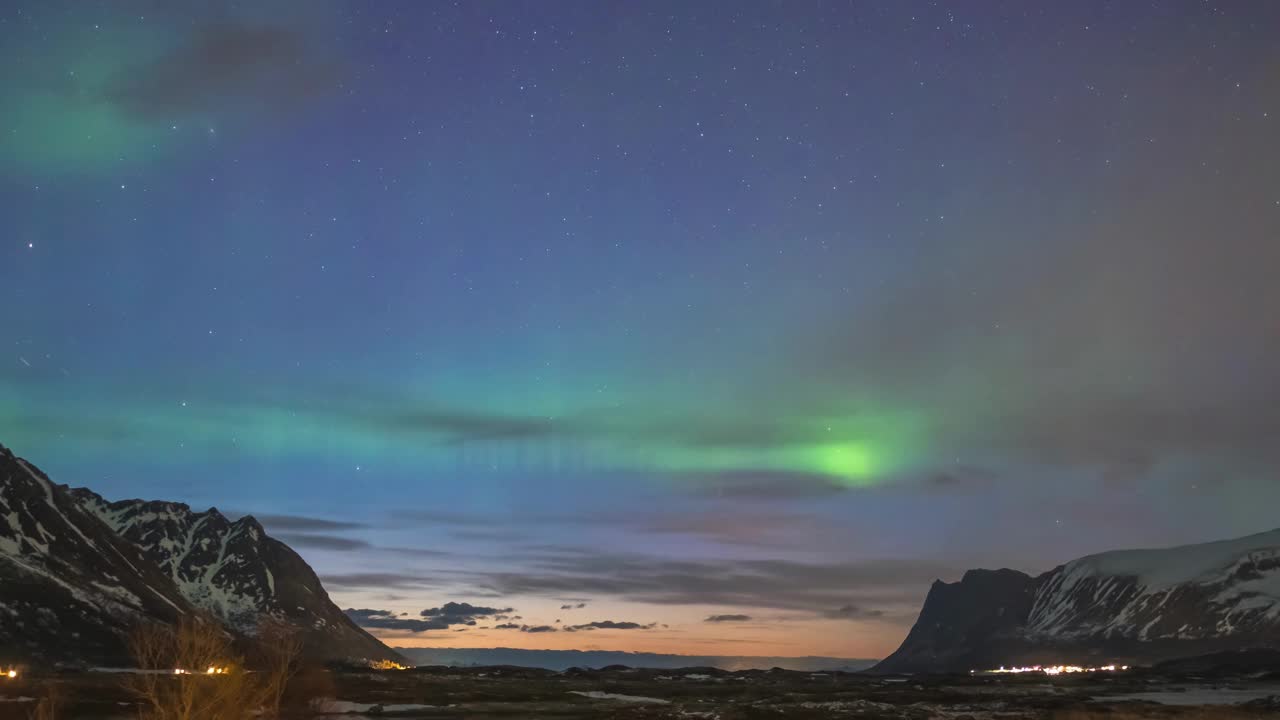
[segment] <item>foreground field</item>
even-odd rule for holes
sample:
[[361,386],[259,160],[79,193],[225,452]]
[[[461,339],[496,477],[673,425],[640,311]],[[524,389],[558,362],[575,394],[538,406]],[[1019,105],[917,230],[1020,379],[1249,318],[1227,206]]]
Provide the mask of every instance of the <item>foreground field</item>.
[[[775,670],[730,673],[713,669],[649,670],[618,668],[556,672],[523,668],[493,667],[485,668],[423,668],[399,671],[333,671],[306,677],[312,700],[295,702],[289,716],[300,719],[413,718],[551,718],[574,720],[581,718],[751,720],[758,718],[944,718],[948,720],[1105,719],[1255,718],[1280,714],[1280,677],[1255,674],[1247,676],[1163,676],[1136,671],[1130,674],[1046,678],[1042,676],[883,678],[841,673],[804,673]],[[58,717],[70,720],[122,720],[133,715],[130,697],[119,689],[119,677],[110,673],[84,673],[30,678],[0,687],[0,718],[25,718],[33,714],[36,699],[52,692],[61,699]]]

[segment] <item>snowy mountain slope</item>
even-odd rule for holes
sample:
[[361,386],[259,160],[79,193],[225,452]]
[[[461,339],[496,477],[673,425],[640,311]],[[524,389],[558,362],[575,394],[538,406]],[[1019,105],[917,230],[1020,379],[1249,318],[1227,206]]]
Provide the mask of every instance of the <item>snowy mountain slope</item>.
[[0,654],[49,659],[99,662],[120,660],[124,655],[123,634],[141,619],[175,620],[182,614],[195,611],[167,576],[152,565],[135,547],[120,537],[96,517],[86,512],[65,489],[54,484],[42,473],[0,445]]
[[331,601],[314,572],[290,547],[268,536],[252,516],[230,521],[215,509],[200,513],[178,503],[136,501],[108,502],[90,491],[54,484],[40,471],[0,445],[0,661],[40,659],[118,665],[128,661],[124,643],[129,629],[144,621],[174,622],[180,615],[209,611],[238,635],[252,635],[259,617],[268,613],[300,627],[307,655],[321,659],[400,660],[400,656],[358,627]]
[[401,661],[400,656],[357,626],[331,601],[311,567],[287,545],[269,536],[251,515],[231,521],[214,508],[199,513],[182,503],[134,500],[108,502],[91,491],[81,488],[70,491],[80,504],[137,547],[176,584],[179,591],[194,605],[209,611],[240,632],[253,635],[258,618],[266,614],[281,618],[302,629],[308,655],[330,659],[387,659]]
[[[1115,551],[1084,557],[1036,577],[1004,587],[978,587],[968,573],[959,583],[935,583],[915,626],[900,648],[876,668],[884,672],[965,670],[1005,664],[1100,659],[1145,663],[1183,656],[1253,647],[1280,647],[1280,529],[1238,539],[1165,549]],[[974,621],[995,607],[1021,610],[997,626]],[[965,604],[956,603],[955,597],[969,598]],[[1022,604],[1029,591],[1031,603]],[[973,597],[983,598],[977,607]]]
[[1029,633],[1054,637],[1128,637],[1143,641],[1155,640],[1210,639],[1231,635],[1274,632],[1280,618],[1280,529],[1237,539],[1168,549],[1116,551],[1081,558],[1054,570],[1041,584],[1027,623]]

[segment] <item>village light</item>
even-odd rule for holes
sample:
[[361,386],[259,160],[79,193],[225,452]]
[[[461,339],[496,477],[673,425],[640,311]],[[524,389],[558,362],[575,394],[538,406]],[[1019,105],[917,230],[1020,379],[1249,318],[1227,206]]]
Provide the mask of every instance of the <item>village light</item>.
[[1130,668],[1126,665],[1118,667],[1114,664],[1095,667],[1086,667],[1071,665],[1060,665],[1043,666],[1039,665],[1021,667],[1017,666],[1007,668],[1003,665],[997,669],[983,671],[988,674],[1012,674],[1039,673],[1052,676],[1067,674],[1123,671]]

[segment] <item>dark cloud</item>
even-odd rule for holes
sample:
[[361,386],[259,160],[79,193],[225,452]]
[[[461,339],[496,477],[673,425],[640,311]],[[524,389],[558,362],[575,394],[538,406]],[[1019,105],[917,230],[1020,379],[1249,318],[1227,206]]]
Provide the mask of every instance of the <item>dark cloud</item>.
[[369,609],[349,609],[344,610],[345,614],[361,627],[377,629],[398,630],[414,632],[422,632],[446,627],[432,621],[425,621],[400,617],[389,611]]
[[559,441],[644,438],[650,441],[705,447],[754,447],[805,443],[812,441],[813,431],[811,424],[781,420],[744,420],[739,417],[697,417],[686,415],[666,417],[659,420],[638,420],[636,415],[616,408],[592,409],[554,418],[484,412],[467,409],[429,404],[406,410],[381,411],[353,410],[350,418],[386,432],[419,435],[443,444],[481,443],[491,441],[542,439]]
[[476,515],[424,510],[405,510],[394,512],[392,517],[418,525],[455,527],[481,527],[485,528],[492,527],[495,523],[493,518]]
[[[715,508],[699,511],[680,512],[632,513],[629,517],[616,519],[612,526],[626,528],[641,534],[698,536],[721,544],[760,548],[786,549],[798,547],[815,536],[828,534],[831,530],[824,518],[812,513],[783,510],[758,505],[748,509],[736,508]],[[808,528],[807,534],[797,536],[796,527]]]
[[464,602],[448,602],[441,606],[422,610],[420,616],[442,624],[445,627],[453,625],[476,625],[479,618],[504,619],[514,608],[500,608],[477,606]]
[[367,573],[335,574],[323,576],[322,580],[326,587],[348,589],[365,589],[370,588],[381,589],[394,588],[401,589],[434,587],[440,584],[438,580],[413,574],[386,572],[381,573],[371,572]]
[[883,611],[875,610],[869,610],[857,607],[853,605],[845,605],[828,612],[822,613],[824,617],[835,619],[859,619],[878,618],[884,615]]
[[504,623],[495,625],[493,629],[500,630],[516,630],[527,633],[537,633],[558,632],[559,629],[549,625],[540,625],[536,626],[515,624],[516,623]]
[[721,614],[707,617],[703,622],[712,623],[726,623],[747,622],[752,620],[751,616],[743,614]]
[[435,557],[448,556],[454,554],[450,552],[439,550],[422,548],[404,547],[380,547],[376,550],[397,554],[414,556]]
[[274,531],[298,531],[296,532],[350,530],[367,528],[366,524],[305,516],[281,514],[266,514],[254,513],[253,515],[266,529]]
[[347,552],[352,551],[367,550],[372,547],[369,543],[361,540],[338,536],[315,533],[281,533],[277,535],[280,540],[293,547],[300,548],[311,548]]
[[121,75],[108,93],[109,99],[138,115],[167,118],[173,115],[220,110],[232,103],[250,103],[271,108],[286,107],[336,85],[336,66],[321,59],[309,48],[305,38],[291,29],[279,27],[257,27],[237,22],[220,22],[201,25],[175,49]]
[[988,482],[996,478],[994,473],[978,468],[954,465],[928,475],[924,479],[924,486],[929,489],[945,489],[969,486]]
[[516,541],[526,538],[526,534],[515,530],[503,529],[458,528],[450,530],[449,534],[453,537],[464,540],[507,543]]
[[956,570],[934,562],[913,560],[876,560],[842,563],[814,564],[780,560],[682,560],[632,555],[573,555],[551,554],[524,557],[525,569],[519,572],[461,573],[481,589],[506,595],[606,594],[634,602],[677,605],[712,605],[793,610],[825,615],[845,606],[888,608],[882,611],[862,611],[861,617],[899,617],[905,622],[915,614],[921,594],[935,578],[956,576]]
[[561,611],[562,610],[580,609],[586,607],[586,602],[581,602],[576,604],[567,604],[560,606]]
[[[710,507],[701,510],[681,511],[658,510],[650,512],[599,512],[587,514],[549,513],[528,513],[505,519],[503,528],[494,528],[495,520],[477,515],[451,515],[402,513],[400,517],[417,522],[427,521],[457,528],[448,530],[452,536],[469,540],[509,542],[537,536],[542,528],[575,526],[598,527],[644,534],[699,536],[723,544],[755,547],[794,548],[798,541],[793,531],[795,527],[806,527],[810,538],[841,530],[815,514],[756,505],[750,508]],[[560,547],[560,552],[576,553],[578,548]],[[557,553],[555,547],[540,546]],[[540,547],[530,542],[528,548]]]
[[646,630],[655,628],[659,624],[655,623],[644,624],[627,621],[617,621],[605,620],[569,626],[564,629],[569,632],[578,631],[587,631],[601,629],[624,630]]
[[478,618],[501,617],[503,613],[511,612],[511,608],[498,608],[475,606],[468,603],[448,602],[441,606],[422,610],[419,615],[422,619],[407,618],[407,612],[397,616],[389,611],[365,609],[350,609],[343,611],[362,627],[415,632],[451,629],[455,626],[476,627]]

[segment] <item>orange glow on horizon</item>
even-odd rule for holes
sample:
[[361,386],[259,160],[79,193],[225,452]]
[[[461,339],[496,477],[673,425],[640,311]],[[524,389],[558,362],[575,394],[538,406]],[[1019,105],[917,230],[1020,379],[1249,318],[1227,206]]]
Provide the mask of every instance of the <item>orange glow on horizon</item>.
[[631,652],[702,656],[754,656],[787,657],[818,656],[858,659],[882,658],[894,650],[902,640],[903,630],[889,625],[838,623],[839,632],[834,632],[833,621],[790,621],[765,624],[727,634],[724,627],[672,624],[670,628],[645,631],[610,631],[527,633],[514,630],[474,630],[446,635],[417,635],[369,630],[390,647],[457,649],[504,648],[527,650],[565,650]]

